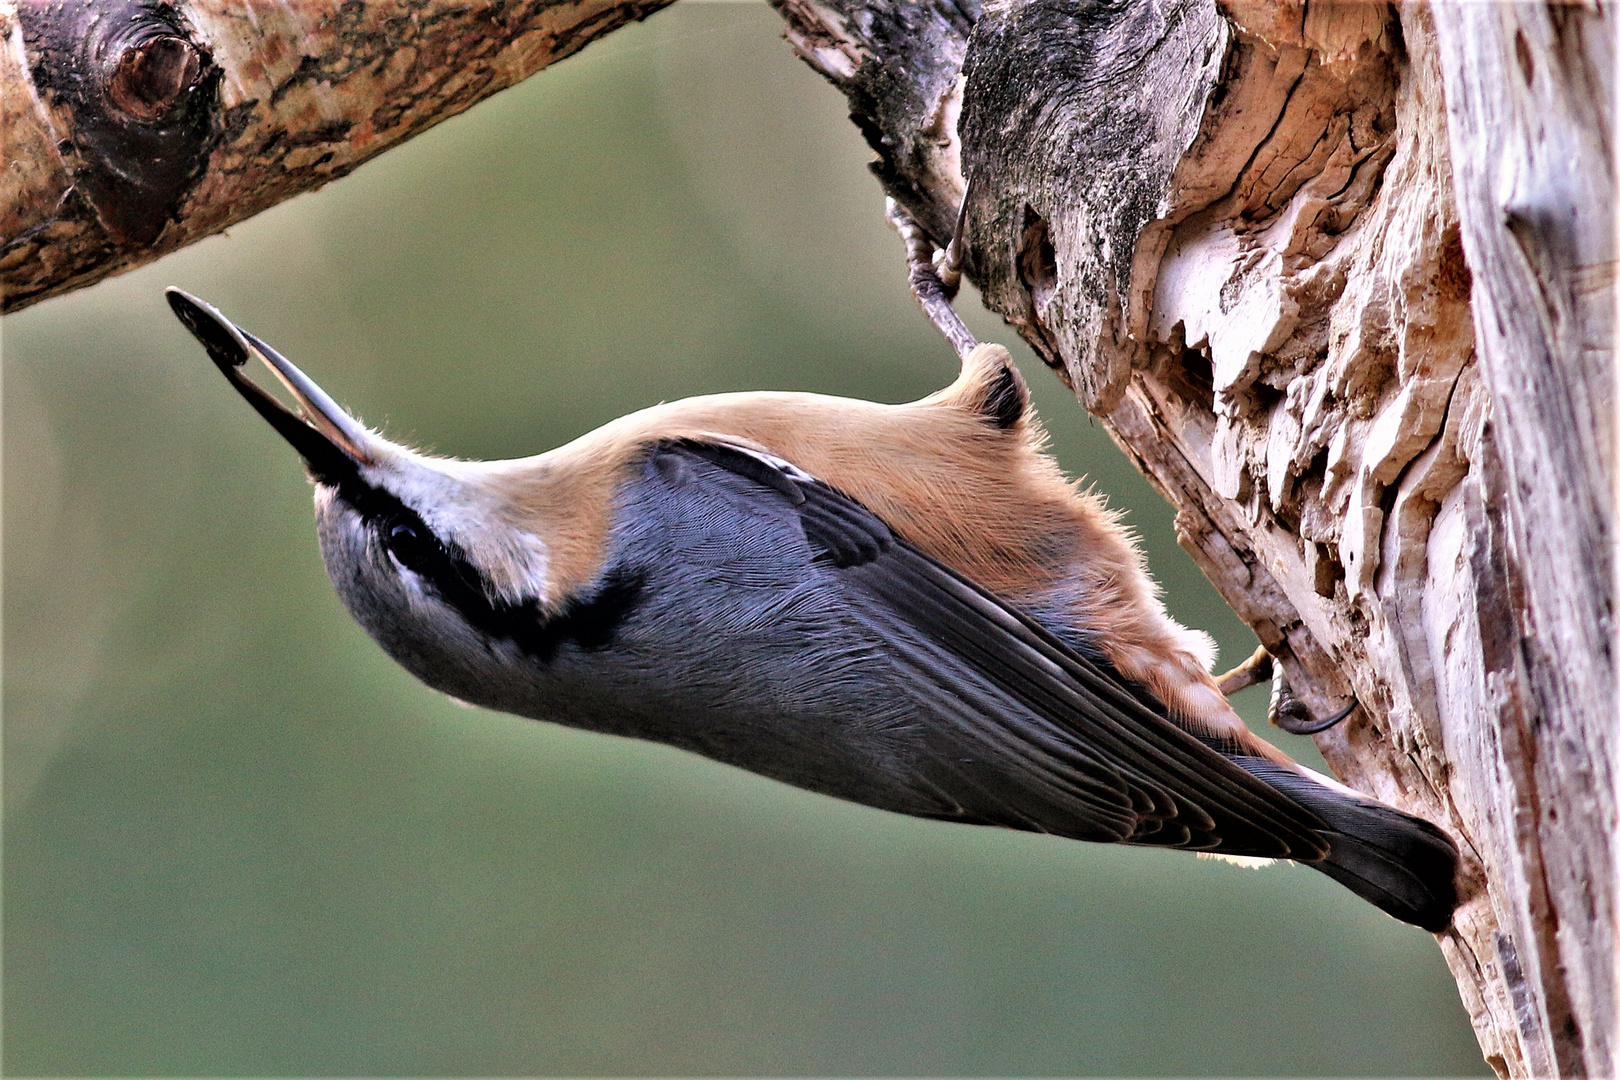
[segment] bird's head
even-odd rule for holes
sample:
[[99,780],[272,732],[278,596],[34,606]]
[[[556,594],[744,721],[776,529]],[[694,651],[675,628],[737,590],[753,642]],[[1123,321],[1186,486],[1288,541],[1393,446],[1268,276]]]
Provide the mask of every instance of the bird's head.
[[[525,462],[465,462],[424,455],[394,443],[362,425],[306,375],[259,338],[233,324],[209,304],[172,287],[166,293],[172,309],[243,398],[302,456],[314,485],[318,535],[327,571],[348,610],[389,653],[424,681],[464,698],[489,675],[489,665],[511,646],[512,628],[532,625],[548,606],[548,550],[510,499],[512,473],[530,465]],[[242,371],[249,358],[261,360],[290,394],[297,409],[287,407]]]

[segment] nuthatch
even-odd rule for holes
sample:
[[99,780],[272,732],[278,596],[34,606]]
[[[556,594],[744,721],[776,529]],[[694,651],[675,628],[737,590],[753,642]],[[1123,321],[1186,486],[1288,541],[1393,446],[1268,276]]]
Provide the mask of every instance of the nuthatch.
[[[1067,481],[1047,453],[1021,377],[1000,345],[968,349],[958,379],[944,390],[910,404],[888,405],[800,393],[737,393],[687,399],[633,413],[538,457],[492,462],[459,461],[420,454],[367,429],[275,350],[194,297],[171,288],[168,302],[231,383],[302,456],[314,483],[318,539],[329,575],[347,609],[393,658],[428,685],[465,701],[532,718],[667,743],[813,791],[916,816],[1232,856],[1293,859],[1322,871],[1397,918],[1439,932],[1455,908],[1455,847],[1440,830],[1302,767],[1247,730],[1209,675],[1211,641],[1167,616],[1134,542],[1100,499]],[[239,370],[251,356],[265,362],[298,403],[294,413]]]

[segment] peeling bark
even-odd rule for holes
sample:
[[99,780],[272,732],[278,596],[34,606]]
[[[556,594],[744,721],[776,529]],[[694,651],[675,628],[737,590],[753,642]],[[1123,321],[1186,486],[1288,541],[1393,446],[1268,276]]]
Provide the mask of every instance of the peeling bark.
[[[1287,673],[1295,695],[1317,717],[1355,698],[1364,708],[1316,742],[1345,780],[1450,829],[1464,854],[1463,907],[1440,941],[1489,1063],[1504,1076],[1614,1075],[1614,304],[1612,26],[1604,10],[1577,6],[1212,0],[866,0],[774,0],[802,57],[846,93],[883,187],[940,246],[966,198],[965,271],[1176,507],[1179,539]],[[326,181],[668,0],[525,0],[474,6],[435,0],[0,0],[0,310],[11,310],[148,261]]]
[[581,48],[596,37],[663,7],[671,0],[530,0],[470,5],[441,0],[232,0],[0,0],[0,293],[0,311],[9,311],[147,262],[220,230],[299,192],[339,178],[380,152]]
[[[1180,541],[1285,669],[1296,695],[1319,717],[1354,697],[1364,709],[1316,741],[1332,767],[1352,784],[1448,827],[1464,853],[1464,907],[1440,941],[1489,1063],[1505,1076],[1613,1075],[1613,660],[1613,272],[1610,24],[1601,13],[1571,6],[1330,3],[1188,0],[1133,3],[1008,0],[988,5],[965,35],[949,9],[881,0],[774,0],[804,58],[846,92],[887,190],[943,245],[966,187],[967,272],[1176,507]],[[893,10],[931,11],[930,36],[892,40]],[[960,111],[960,144],[943,142],[939,118]]]

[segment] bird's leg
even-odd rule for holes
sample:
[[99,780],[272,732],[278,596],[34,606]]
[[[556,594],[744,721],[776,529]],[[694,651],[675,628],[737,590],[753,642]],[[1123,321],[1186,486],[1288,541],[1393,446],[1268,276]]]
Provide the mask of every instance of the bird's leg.
[[1335,715],[1324,721],[1313,720],[1304,704],[1294,697],[1282,666],[1276,663],[1264,646],[1259,646],[1252,655],[1241,664],[1218,677],[1215,683],[1222,694],[1228,696],[1255,685],[1269,678],[1272,682],[1272,691],[1268,708],[1268,719],[1273,725],[1293,734],[1310,735],[1328,730],[1345,720],[1360,702],[1355,700]]
[[959,215],[956,231],[937,267],[934,258],[934,245],[907,211],[891,198],[886,202],[887,218],[906,244],[910,288],[924,312],[963,359],[979,344],[950,303],[960,281],[962,218],[965,213],[966,199],[964,194],[963,211]]
[[1273,659],[1264,646],[1259,646],[1252,655],[1236,667],[1217,677],[1216,684],[1222,695],[1229,696],[1271,678],[1273,674]]

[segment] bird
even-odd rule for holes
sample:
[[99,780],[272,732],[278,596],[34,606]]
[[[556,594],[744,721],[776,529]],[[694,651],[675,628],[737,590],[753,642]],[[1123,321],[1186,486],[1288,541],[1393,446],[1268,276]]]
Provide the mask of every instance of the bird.
[[[1102,497],[1066,478],[1048,452],[1023,379],[1006,348],[988,342],[966,348],[957,380],[917,402],[884,404],[805,393],[745,392],[686,398],[628,414],[547,453],[505,461],[466,461],[415,451],[365,426],[276,350],[199,298],[170,287],[168,304],[237,391],[301,456],[313,486],[318,545],[341,603],[386,652],[424,684],[462,701],[528,718],[664,743],[811,791],[916,817],[1046,833],[1079,840],[1181,849],[1239,859],[1290,859],[1324,873],[1395,918],[1436,933],[1449,927],[1457,901],[1457,848],[1442,829],[1298,764],[1246,728],[1210,675],[1212,640],[1170,618],[1134,539]],[[243,372],[249,359],[259,359],[288,391],[292,409]]]

